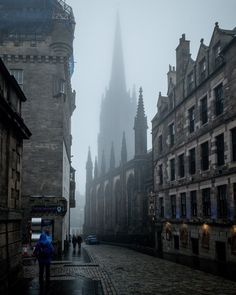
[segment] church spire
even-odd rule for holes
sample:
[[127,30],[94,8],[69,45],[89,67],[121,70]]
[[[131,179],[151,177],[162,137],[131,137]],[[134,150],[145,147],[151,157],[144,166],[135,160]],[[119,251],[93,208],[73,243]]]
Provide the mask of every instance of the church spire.
[[95,161],[94,170],[94,179],[97,179],[98,177],[98,168],[97,157],[95,157]]
[[93,164],[91,158],[91,153],[90,148],[89,146],[88,153],[88,154],[86,166],[86,182],[88,183],[92,181],[93,175],[92,177],[93,169]]
[[110,170],[114,169],[115,167],[115,158],[114,145],[112,141],[111,151],[110,156]]
[[143,92],[142,87],[140,87],[139,94],[139,99],[138,103],[137,112],[135,119],[134,127],[135,133],[135,156],[140,155],[146,154],[147,152],[147,127],[148,129],[147,122],[147,118],[145,115],[144,105],[143,100]]
[[121,164],[125,164],[127,161],[127,152],[126,141],[125,132],[123,132],[122,144],[121,153]]
[[124,64],[124,63],[121,34],[120,21],[119,15],[117,12],[116,29],[114,43],[113,54],[113,58],[111,71],[110,90],[114,90],[118,89],[120,91],[126,91],[125,75]]
[[102,155],[101,170],[101,175],[104,175],[106,172],[106,167],[105,154],[103,149]]

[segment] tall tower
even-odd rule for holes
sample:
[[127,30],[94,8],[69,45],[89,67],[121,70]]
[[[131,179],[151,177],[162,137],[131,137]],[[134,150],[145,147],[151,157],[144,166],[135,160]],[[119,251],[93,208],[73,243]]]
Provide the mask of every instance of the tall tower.
[[108,90],[106,92],[101,104],[100,121],[100,129],[98,137],[98,167],[101,168],[102,154],[104,150],[105,162],[109,164],[110,158],[110,154],[112,143],[114,144],[114,152],[117,166],[120,164],[121,156],[122,136],[124,131],[126,135],[127,153],[128,159],[132,158],[134,154],[133,119],[135,115],[136,103],[135,96],[130,97],[129,93],[126,88],[124,60],[123,55],[121,33],[119,17],[117,15],[117,19],[113,52],[113,57],[111,71],[111,76]]
[[147,118],[145,115],[143,99],[143,91],[141,87],[140,86],[139,94],[139,98],[137,112],[135,119],[134,125],[135,135],[135,156],[139,156],[144,155],[147,153],[147,127],[148,129],[147,122]]
[[[24,144],[22,193],[23,201],[30,201],[23,206],[30,209],[28,219],[37,216],[49,219],[52,225],[54,239],[60,241],[59,248],[63,249],[64,241],[69,235],[70,168],[71,164],[71,117],[75,107],[75,94],[71,88],[71,76],[73,72],[73,44],[75,23],[72,9],[62,0],[1,0],[0,15],[0,54],[12,75],[14,75],[28,99],[22,110],[23,117],[32,134],[31,139]],[[47,206],[46,211],[40,211],[41,206]]]

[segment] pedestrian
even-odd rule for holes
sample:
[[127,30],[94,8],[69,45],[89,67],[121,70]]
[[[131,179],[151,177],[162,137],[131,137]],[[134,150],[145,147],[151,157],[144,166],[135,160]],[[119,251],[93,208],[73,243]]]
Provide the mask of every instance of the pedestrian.
[[52,236],[50,234],[49,230],[47,229],[46,228],[45,233],[47,238],[50,243],[52,243]]
[[77,242],[77,239],[75,235],[73,233],[72,239],[73,249],[75,250]]
[[79,234],[77,237],[78,249],[79,252],[81,249],[82,238]]
[[34,250],[33,255],[38,259],[39,267],[39,279],[40,287],[44,286],[43,285],[44,277],[44,273],[46,270],[46,283],[48,284],[50,280],[50,266],[54,250],[52,243],[50,242],[49,241],[46,234],[44,233],[43,232],[40,236],[39,240],[36,245]]

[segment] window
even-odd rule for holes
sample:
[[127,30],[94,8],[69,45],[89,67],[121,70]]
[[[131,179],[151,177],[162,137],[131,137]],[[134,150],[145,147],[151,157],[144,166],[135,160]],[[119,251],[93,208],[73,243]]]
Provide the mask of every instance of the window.
[[220,65],[222,61],[220,54],[221,52],[221,46],[219,41],[214,47],[213,51],[214,49],[215,64],[216,67]]
[[205,96],[202,100],[201,98],[200,105],[200,118],[202,125],[208,122],[208,109],[207,100],[207,96]]
[[224,100],[223,87],[222,82],[221,84],[217,86],[214,90],[215,96],[215,115],[218,116],[223,113],[224,109]]
[[217,194],[218,192],[217,199],[217,206],[218,218],[223,218],[227,217],[227,189],[226,185],[222,185],[217,187]]
[[162,185],[163,183],[163,166],[161,163],[159,166],[159,184]]
[[201,145],[201,169],[204,171],[209,169],[209,154],[208,141],[202,144]]
[[194,76],[192,71],[187,77],[187,92],[189,93],[193,90],[194,86]]
[[236,128],[232,128],[234,129],[231,129],[231,133],[232,149],[232,161],[236,161]]
[[224,165],[225,162],[224,157],[224,134],[220,134],[220,135],[216,137],[216,145],[217,161],[217,165],[219,166]]
[[178,161],[179,167],[178,166],[179,170],[179,177],[181,178],[185,176],[185,172],[184,161],[184,154],[183,154],[178,157]]
[[205,57],[200,61],[199,66],[199,81],[202,82],[206,77],[206,61]]
[[191,215],[192,217],[196,217],[197,215],[197,193],[196,191],[192,191],[190,192],[191,206]]
[[171,198],[171,214],[172,218],[176,218],[176,195],[172,195]]
[[181,202],[181,217],[186,217],[186,193],[182,193],[180,194]]
[[170,180],[173,181],[175,180],[175,159],[171,159],[170,162]]
[[10,74],[13,75],[17,82],[22,88],[23,86],[23,70],[21,69],[10,69]]
[[189,150],[189,174],[191,174],[191,175],[196,173],[196,163],[195,152],[195,148],[191,148],[193,149]]
[[60,80],[59,87],[59,91],[61,94],[65,94],[65,90],[66,86],[65,80],[61,79]]
[[195,108],[193,107],[191,108],[190,108],[188,112],[189,124],[189,131],[190,133],[194,132],[195,128]]
[[162,135],[159,135],[158,140],[158,147],[159,153],[161,153],[163,149],[162,140]]
[[160,213],[160,217],[162,217],[163,219],[164,215],[164,202],[163,198],[159,198]]
[[175,141],[175,134],[174,127],[174,123],[173,123],[169,125],[169,138],[170,142],[169,140],[170,144],[170,148],[171,147],[174,145]]
[[211,207],[210,192],[210,188],[207,188],[202,190],[202,200],[203,212],[203,216],[206,217],[210,217],[211,215]]

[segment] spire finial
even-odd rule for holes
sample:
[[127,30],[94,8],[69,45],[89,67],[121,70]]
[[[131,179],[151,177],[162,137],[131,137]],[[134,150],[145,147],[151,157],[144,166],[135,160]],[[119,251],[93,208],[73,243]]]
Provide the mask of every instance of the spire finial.
[[140,96],[143,96],[143,91],[142,87],[140,87],[139,92]]

